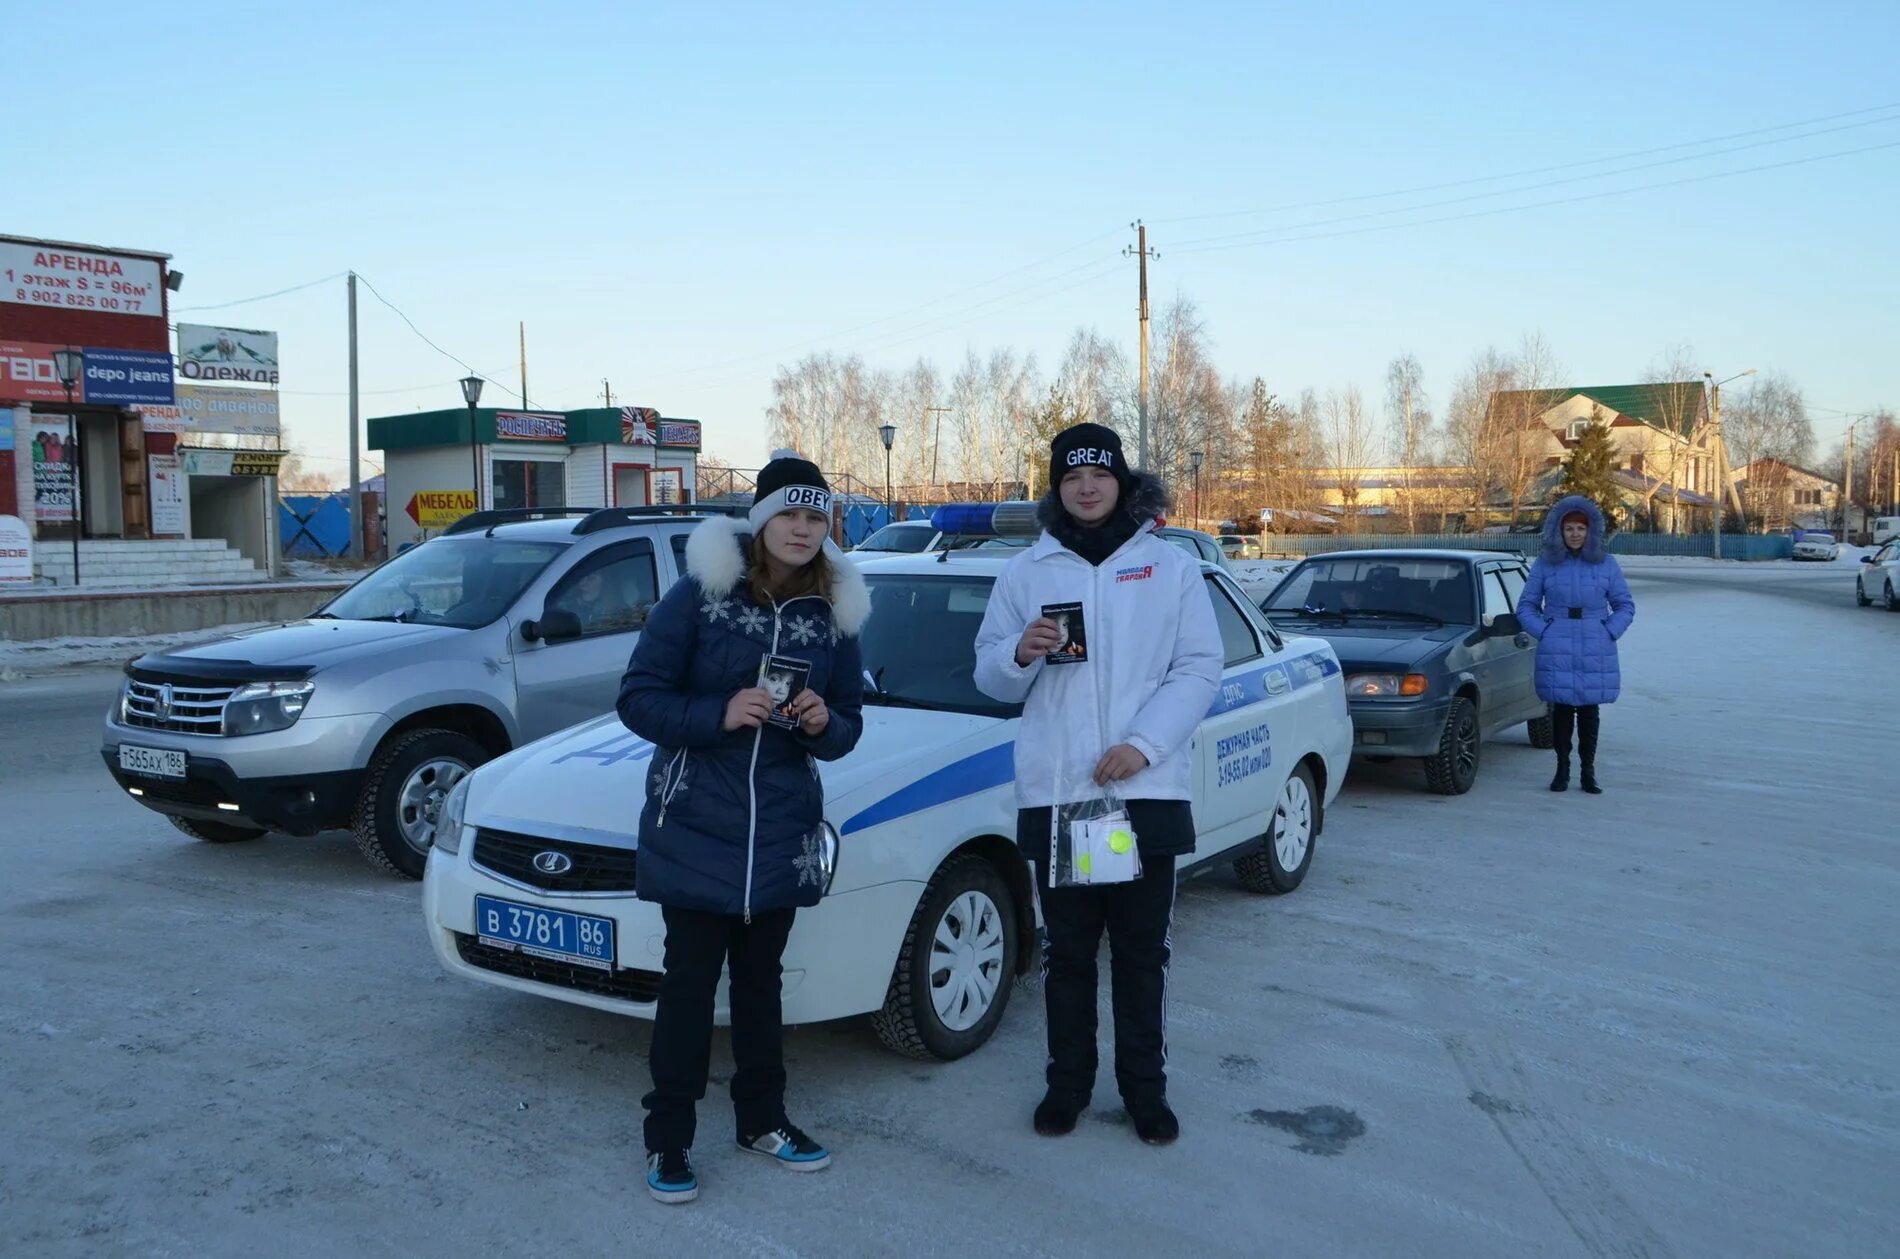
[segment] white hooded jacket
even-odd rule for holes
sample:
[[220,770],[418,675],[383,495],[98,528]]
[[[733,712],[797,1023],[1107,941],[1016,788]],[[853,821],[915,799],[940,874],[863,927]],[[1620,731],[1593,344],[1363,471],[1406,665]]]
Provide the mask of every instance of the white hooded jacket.
[[[1156,535],[1152,519],[1103,563],[1094,567],[1047,533],[1008,563],[996,582],[976,643],[975,684],[1000,702],[1026,702],[1014,752],[1018,806],[1028,808],[1099,798],[1108,793],[1094,784],[1094,770],[1108,748],[1125,742],[1144,754],[1150,766],[1112,788],[1121,800],[1192,800],[1194,793],[1190,742],[1217,695],[1224,656],[1220,634],[1198,562]],[[1082,603],[1088,660],[1052,665],[1041,659],[1019,667],[1014,656],[1023,632],[1047,604]]]

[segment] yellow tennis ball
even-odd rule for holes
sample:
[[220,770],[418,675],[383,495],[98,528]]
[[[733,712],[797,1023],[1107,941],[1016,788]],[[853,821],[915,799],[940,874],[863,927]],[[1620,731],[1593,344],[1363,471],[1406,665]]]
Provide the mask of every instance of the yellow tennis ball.
[[1114,830],[1109,837],[1109,846],[1112,852],[1119,854],[1126,854],[1131,850],[1134,844],[1134,837],[1128,830]]
[[1078,872],[1085,875],[1092,874],[1092,856],[1085,851],[1076,855],[1075,866]]

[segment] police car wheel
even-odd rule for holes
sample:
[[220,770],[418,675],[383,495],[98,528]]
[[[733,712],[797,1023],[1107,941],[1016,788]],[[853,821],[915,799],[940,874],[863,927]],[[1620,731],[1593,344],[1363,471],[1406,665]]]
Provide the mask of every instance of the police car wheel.
[[917,1059],[953,1060],[974,1051],[990,1039],[1006,1008],[1020,947],[1014,899],[1001,872],[983,857],[968,852],[945,863],[932,878],[907,929],[883,1007],[870,1017],[879,1040],[894,1052]]
[[376,752],[367,771],[352,828],[359,851],[374,868],[414,879],[422,877],[433,838],[435,818],[451,787],[471,770],[490,758],[484,748],[466,735],[443,729],[421,729],[391,738]]
[[182,833],[202,841],[221,844],[247,841],[261,838],[266,832],[261,828],[172,816],[168,816],[168,821]]
[[1896,591],[1890,579],[1885,582],[1884,591],[1884,603],[1887,611],[1900,611],[1900,598],[1896,598]]
[[1283,787],[1270,822],[1270,826],[1261,847],[1233,862],[1237,879],[1246,890],[1275,896],[1293,891],[1303,882],[1312,860],[1318,820],[1318,803],[1311,772],[1305,764],[1297,765]]
[[1857,606],[1864,607],[1870,606],[1873,601],[1865,592],[1863,583],[1857,577],[1855,593]]

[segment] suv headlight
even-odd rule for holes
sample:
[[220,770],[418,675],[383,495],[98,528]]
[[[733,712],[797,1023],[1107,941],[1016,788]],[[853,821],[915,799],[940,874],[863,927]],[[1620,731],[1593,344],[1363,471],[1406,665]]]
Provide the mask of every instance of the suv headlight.
[[235,691],[224,709],[223,735],[237,736],[267,733],[286,729],[295,723],[303,712],[314,689],[314,683],[283,681],[249,683]]
[[1358,674],[1347,677],[1345,684],[1345,693],[1348,698],[1395,697],[1415,697],[1425,694],[1428,688],[1428,680],[1424,674]]
[[822,895],[829,895],[835,878],[841,846],[839,832],[828,822],[822,822],[820,830],[820,873],[822,880]]
[[469,788],[470,778],[466,775],[451,788],[440,809],[437,820],[433,847],[447,855],[455,855],[459,853]]

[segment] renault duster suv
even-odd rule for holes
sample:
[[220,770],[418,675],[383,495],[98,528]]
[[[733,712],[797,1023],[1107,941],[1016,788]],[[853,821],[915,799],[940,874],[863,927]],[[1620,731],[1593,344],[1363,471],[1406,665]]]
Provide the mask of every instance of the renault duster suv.
[[681,571],[686,536],[704,513],[692,507],[481,511],[376,569],[306,619],[134,659],[106,724],[102,751],[107,767],[124,791],[190,836],[217,843],[254,839],[272,830],[300,836],[347,827],[372,865],[413,878],[422,876],[443,797],[470,769],[523,743],[613,709],[619,681],[650,608]]

